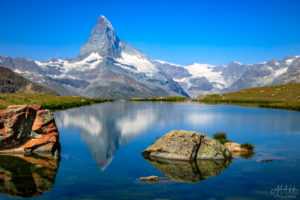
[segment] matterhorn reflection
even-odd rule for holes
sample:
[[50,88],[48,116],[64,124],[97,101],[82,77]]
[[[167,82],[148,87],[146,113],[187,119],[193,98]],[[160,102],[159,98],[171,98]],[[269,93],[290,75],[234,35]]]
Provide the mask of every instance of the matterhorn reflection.
[[80,131],[80,136],[85,144],[86,143],[94,159],[97,163],[99,169],[104,170],[111,162],[118,148],[144,133],[147,129],[161,118],[159,107],[154,105],[145,107],[145,105],[141,103],[119,102],[112,103],[107,103],[90,106],[68,110],[55,113],[55,117],[58,128],[67,127],[77,127]]

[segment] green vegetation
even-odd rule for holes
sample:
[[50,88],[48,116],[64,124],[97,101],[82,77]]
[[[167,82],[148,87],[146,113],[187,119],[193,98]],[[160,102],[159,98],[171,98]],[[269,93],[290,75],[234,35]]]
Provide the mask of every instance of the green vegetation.
[[249,143],[243,143],[242,145],[241,143],[241,148],[248,149],[246,150],[252,151],[254,151],[252,150],[256,147],[255,146]]
[[267,108],[286,109],[291,110],[300,111],[300,83],[294,83],[292,84],[278,85],[253,88],[246,89],[239,91],[231,93],[223,94],[212,94],[202,95],[195,99],[189,99],[191,98],[173,96],[161,97],[137,98],[133,98],[128,101],[161,101],[172,102],[195,101],[212,104],[232,104],[244,106],[251,106]]
[[17,94],[0,94],[0,109],[4,109],[8,107],[6,106],[13,105],[40,105],[44,108],[46,108],[52,110],[59,110],[66,109],[74,107],[76,107],[98,103],[102,103],[107,101],[111,101],[112,100],[94,99],[87,98],[81,97],[73,97],[61,96],[42,94],[21,94],[15,93]]
[[296,83],[292,84],[280,85],[261,87],[253,88],[246,89],[232,93],[224,94],[201,95],[193,101],[198,101],[206,103],[217,103],[236,104],[250,106],[254,106],[267,108],[271,108],[286,109],[300,111],[300,83]]
[[177,101],[181,102],[185,101],[189,101],[191,99],[184,97],[172,96],[168,96],[166,97],[157,97],[141,98],[133,98],[129,100],[132,101],[170,101],[172,102],[175,101],[173,102]]
[[227,133],[223,132],[216,132],[213,136],[213,138],[217,140],[222,144],[224,144],[228,142],[232,142],[231,141],[227,139]]
[[[224,145],[225,143],[230,142],[232,141],[230,140],[228,140],[227,137],[227,133],[225,132],[216,132],[215,134],[214,132],[213,138],[217,140],[222,144]],[[247,149],[248,150],[252,152],[248,152],[250,153],[244,156],[248,157],[247,156],[251,157],[253,154],[253,150],[255,147],[255,146],[249,143],[243,143],[242,145],[241,143],[241,148]]]

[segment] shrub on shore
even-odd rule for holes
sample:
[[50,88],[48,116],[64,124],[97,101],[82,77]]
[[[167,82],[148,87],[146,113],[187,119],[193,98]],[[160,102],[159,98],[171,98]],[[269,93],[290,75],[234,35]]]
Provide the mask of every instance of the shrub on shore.
[[227,139],[227,133],[225,132],[216,132],[213,136],[213,138],[217,140],[222,144],[224,144],[228,142],[232,142],[231,141]]

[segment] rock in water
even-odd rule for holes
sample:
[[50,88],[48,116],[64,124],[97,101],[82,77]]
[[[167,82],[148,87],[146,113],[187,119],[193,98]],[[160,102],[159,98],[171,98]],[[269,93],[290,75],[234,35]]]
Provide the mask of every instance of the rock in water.
[[168,133],[158,140],[153,144],[146,149],[142,154],[147,157],[147,156],[175,160],[190,160],[213,159],[224,159],[232,157],[230,151],[227,150],[226,147],[216,140],[211,138],[204,134],[193,131],[175,130]]
[[253,151],[251,151],[247,149],[241,147],[241,144],[233,142],[228,142],[226,143],[225,144],[226,148],[232,153],[233,158],[241,157],[248,158],[252,157],[254,155]]
[[149,176],[147,177],[140,177],[140,178],[139,180],[143,182],[152,183],[156,183],[160,181],[167,181],[172,179],[168,178],[161,178],[157,176]]
[[213,139],[206,135],[202,134],[200,146],[196,159],[198,160],[205,159],[224,159],[232,157],[231,152],[222,144],[217,140]]
[[60,149],[59,138],[59,134],[55,124],[55,121],[53,115],[50,111],[46,109],[42,110],[40,106],[33,106],[20,105],[16,106],[9,106],[6,110],[0,111],[0,154],[30,153],[43,152],[50,152],[57,157]]
[[146,182],[155,183],[159,181],[159,177],[157,176],[150,176],[146,177],[140,177],[140,181]]

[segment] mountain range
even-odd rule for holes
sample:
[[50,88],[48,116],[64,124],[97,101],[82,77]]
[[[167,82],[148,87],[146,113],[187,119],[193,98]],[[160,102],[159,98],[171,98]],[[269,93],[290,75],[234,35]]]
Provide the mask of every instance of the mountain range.
[[274,60],[257,64],[242,64],[234,61],[227,66],[218,66],[194,63],[189,65],[179,65],[157,60],[152,60],[143,53],[118,38],[112,25],[104,16],[100,16],[89,37],[86,43],[82,45],[78,56],[74,58],[64,59],[53,59],[45,62],[28,60],[24,58],[15,58],[0,56],[0,65],[8,68],[28,79],[38,84],[51,89],[60,95],[73,95],[97,98],[106,98],[123,99],[135,97],[139,97],[143,98],[155,96],[175,96],[196,97],[201,94],[230,92],[246,88],[260,86],[296,82],[300,82],[300,56],[286,57],[282,61]]
[[196,97],[201,94],[224,93],[233,92],[247,88],[271,85],[274,85],[290,83],[300,83],[300,56],[289,56],[291,57],[286,57],[282,60],[273,60],[256,64],[243,64],[236,62],[232,62],[226,66],[216,66],[205,64],[194,63],[189,65],[184,66],[157,60],[154,63],[173,78],[191,97]]

